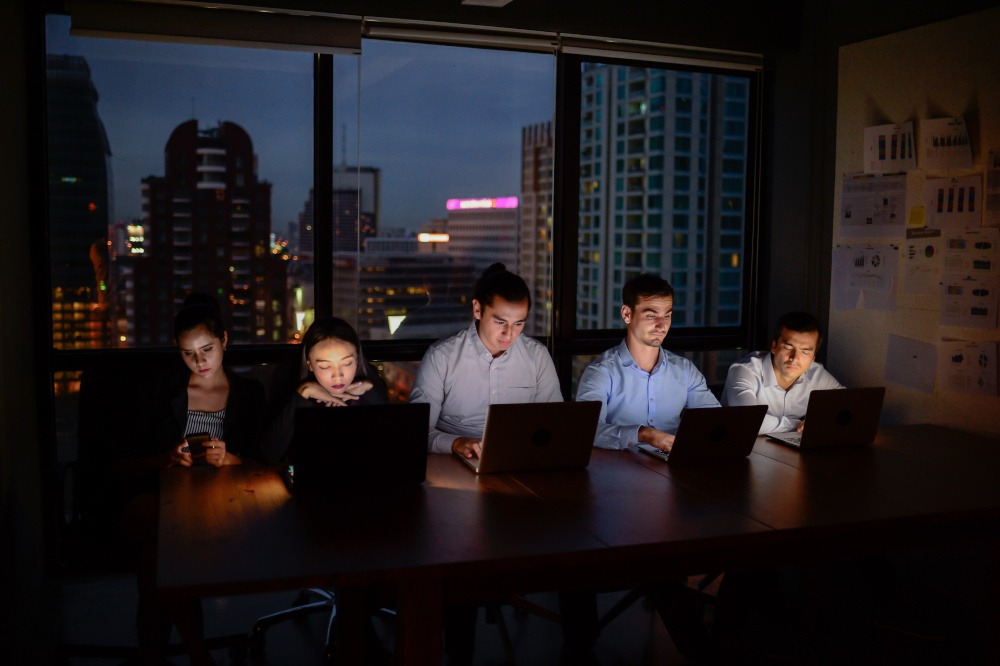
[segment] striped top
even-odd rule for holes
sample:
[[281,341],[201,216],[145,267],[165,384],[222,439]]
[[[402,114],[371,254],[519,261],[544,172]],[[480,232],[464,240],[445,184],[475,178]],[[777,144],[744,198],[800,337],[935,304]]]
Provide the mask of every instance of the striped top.
[[223,439],[224,428],[225,408],[216,412],[188,411],[185,433],[185,437],[190,434],[207,432],[212,437]]

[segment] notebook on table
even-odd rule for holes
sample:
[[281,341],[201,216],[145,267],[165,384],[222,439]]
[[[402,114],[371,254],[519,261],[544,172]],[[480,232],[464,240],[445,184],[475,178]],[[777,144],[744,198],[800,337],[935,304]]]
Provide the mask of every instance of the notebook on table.
[[388,489],[418,486],[425,480],[427,456],[427,437],[429,426],[429,404],[402,403],[398,404],[354,406],[339,408],[310,407],[297,409],[295,413],[294,433],[288,451],[289,462],[284,471],[286,480],[293,493],[320,498],[335,498],[369,491],[378,492]]
[[491,404],[488,410],[482,442],[482,452],[479,458],[458,457],[478,474],[505,472],[584,468],[588,466],[594,442],[601,405],[599,401],[562,402]]
[[740,461],[746,458],[752,450],[767,409],[766,405],[687,408],[682,412],[680,423],[670,452],[666,452],[643,442],[638,445],[639,450],[658,459],[675,463]]
[[885,391],[885,387],[865,387],[821,390],[813,390],[809,396],[805,421],[806,425],[802,432],[769,433],[767,438],[800,449],[867,445],[873,442],[877,433]]

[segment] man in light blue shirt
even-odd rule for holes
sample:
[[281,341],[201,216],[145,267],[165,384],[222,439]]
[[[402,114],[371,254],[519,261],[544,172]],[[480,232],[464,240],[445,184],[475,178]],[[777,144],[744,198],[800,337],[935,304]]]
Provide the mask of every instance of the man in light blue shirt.
[[659,276],[643,274],[626,283],[622,289],[623,304],[621,313],[626,326],[626,337],[620,345],[605,352],[585,369],[581,377],[576,397],[577,401],[598,400],[603,402],[594,446],[612,449],[625,449],[643,441],[666,451],[670,450],[684,407],[718,407],[719,402],[708,388],[705,378],[690,360],[661,348],[670,326],[673,304],[673,287]]
[[[683,411],[686,407],[719,407],[719,402],[710,391],[702,373],[687,359],[663,349],[662,345],[671,323],[673,304],[673,287],[658,275],[643,274],[628,281],[623,287],[621,315],[626,326],[626,336],[621,344],[605,352],[583,371],[576,397],[577,401],[600,400],[602,405],[594,446],[611,449],[627,449],[642,441],[669,452]],[[651,585],[649,595],[679,652],[690,660],[704,657],[708,641],[701,623],[702,607],[681,580]],[[567,652],[572,651],[577,664],[590,661],[597,634],[596,592],[581,590],[562,592],[559,597]]]
[[814,359],[823,339],[819,322],[813,315],[803,312],[792,312],[782,315],[778,320],[769,351],[752,352],[732,365],[728,373],[722,403],[729,405],[767,405],[768,409],[759,433],[802,431],[810,392],[817,389],[838,389],[844,387]]
[[469,327],[434,343],[425,354],[417,373],[410,401],[430,403],[430,429],[427,446],[432,453],[454,453],[470,458],[479,456],[488,405],[496,403],[558,402],[563,400],[556,371],[548,350],[534,338],[521,336],[530,306],[530,293],[523,279],[505,269],[501,262],[487,268],[476,284],[472,300],[474,320]]

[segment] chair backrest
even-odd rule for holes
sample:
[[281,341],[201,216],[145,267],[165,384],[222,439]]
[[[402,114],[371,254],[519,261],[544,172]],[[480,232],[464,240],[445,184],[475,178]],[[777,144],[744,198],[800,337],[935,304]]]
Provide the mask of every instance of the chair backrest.
[[120,570],[125,566],[124,549],[120,541],[120,524],[125,504],[129,498],[151,487],[155,480],[122,473],[121,465],[129,460],[151,454],[150,429],[153,387],[158,378],[177,362],[176,356],[153,355],[143,356],[129,354],[121,357],[110,357],[97,366],[85,369],[81,375],[77,420],[77,454],[71,476],[72,520],[67,526],[62,545],[62,561],[72,568],[90,571]]

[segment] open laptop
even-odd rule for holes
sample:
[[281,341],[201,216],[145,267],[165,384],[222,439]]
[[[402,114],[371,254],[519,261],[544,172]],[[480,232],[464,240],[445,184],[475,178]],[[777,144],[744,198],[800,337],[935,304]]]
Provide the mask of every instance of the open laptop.
[[494,404],[489,405],[482,442],[482,455],[478,458],[458,457],[478,474],[505,472],[584,468],[588,466],[594,442],[601,405],[599,401],[561,402]]
[[752,450],[767,409],[766,405],[750,405],[697,408],[688,408],[683,411],[671,451],[667,452],[645,443],[638,444],[639,450],[658,459],[672,463],[709,462],[720,462],[744,460]]
[[810,393],[805,420],[806,426],[802,432],[769,433],[768,439],[804,450],[814,448],[867,445],[873,442],[877,433],[885,391],[885,387],[865,387],[840,389],[814,390]]
[[296,409],[293,437],[288,450],[289,463],[284,471],[286,480],[293,493],[320,498],[336,498],[368,491],[379,492],[389,489],[417,486],[425,480],[427,456],[427,435],[429,427],[429,404],[402,403],[398,404],[353,406],[342,408],[309,407]]

